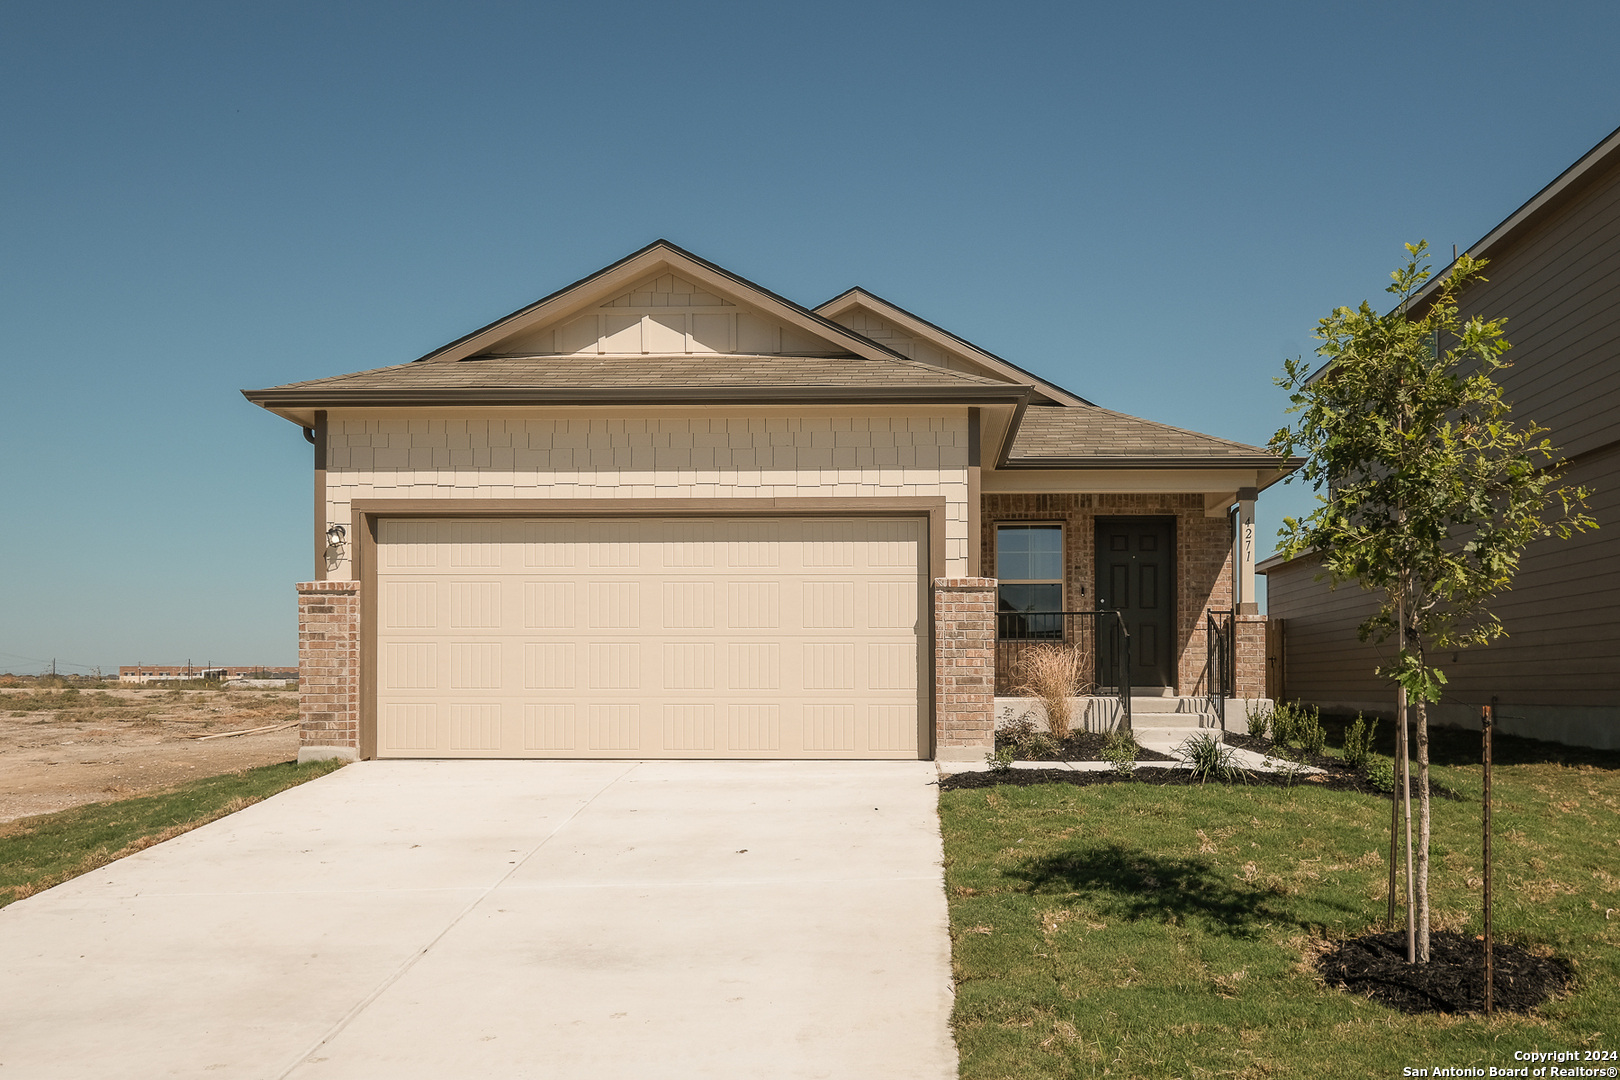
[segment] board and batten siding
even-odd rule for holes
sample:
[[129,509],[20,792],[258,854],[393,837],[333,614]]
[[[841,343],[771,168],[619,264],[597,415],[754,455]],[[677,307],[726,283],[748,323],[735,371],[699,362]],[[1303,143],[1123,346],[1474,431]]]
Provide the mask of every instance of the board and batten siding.
[[[965,409],[949,414],[921,410],[880,415],[750,417],[717,410],[705,417],[571,415],[535,418],[389,419],[332,417],[328,422],[326,521],[348,524],[355,499],[618,499],[869,497],[933,496],[946,498],[946,572],[954,578],[968,575],[968,421]],[[351,578],[347,558],[327,572],[331,581]]]

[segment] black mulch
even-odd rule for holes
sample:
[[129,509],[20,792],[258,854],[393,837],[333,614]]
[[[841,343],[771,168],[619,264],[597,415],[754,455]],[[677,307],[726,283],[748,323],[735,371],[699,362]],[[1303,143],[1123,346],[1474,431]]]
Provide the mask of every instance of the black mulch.
[[[1132,783],[1159,786],[1197,786],[1201,783],[1189,770],[1168,768],[1161,766],[1139,766],[1129,778],[1109,770],[1081,772],[1063,769],[1011,769],[1003,771],[965,772],[949,774],[938,781],[939,790],[946,791],[1004,786],[1025,786],[1053,783],[1087,786],[1122,783]],[[1369,791],[1386,796],[1367,785],[1365,780],[1347,771],[1339,775],[1308,775],[1291,779],[1283,775],[1235,769],[1231,780],[1224,781],[1212,778],[1207,783],[1284,787],[1290,786],[1317,787],[1335,790]]]
[[[1360,786],[1334,788],[1340,790],[1356,790],[1388,797],[1390,791],[1377,788],[1347,767],[1341,759],[1324,754],[1311,756],[1296,748],[1276,749],[1276,745],[1272,740],[1241,734],[1228,733],[1224,740],[1227,745],[1279,758],[1284,757],[1326,770],[1330,775],[1341,773],[1357,777]],[[1431,776],[1431,795],[1454,801],[1465,801],[1463,796],[1436,780]],[[1411,794],[1415,800],[1418,796],[1418,777],[1414,762],[1411,779]]]
[[[1053,753],[1034,755],[1011,741],[998,734],[996,742],[997,750],[1010,745],[1018,752],[1018,760],[1041,761],[1097,761],[1106,760],[1101,752],[1109,737],[1105,734],[1090,732],[1073,732]],[[1135,760],[1142,761],[1176,761],[1173,756],[1140,747]]]
[[[1431,934],[1429,963],[1407,964],[1405,932],[1383,932],[1339,942],[1318,958],[1317,967],[1329,985],[1363,995],[1404,1013],[1455,1013],[1483,1011],[1483,939],[1455,932]],[[1569,966],[1560,959],[1536,956],[1520,947],[1497,942],[1493,948],[1493,1006],[1502,1011],[1525,1012],[1567,989],[1574,980]]]

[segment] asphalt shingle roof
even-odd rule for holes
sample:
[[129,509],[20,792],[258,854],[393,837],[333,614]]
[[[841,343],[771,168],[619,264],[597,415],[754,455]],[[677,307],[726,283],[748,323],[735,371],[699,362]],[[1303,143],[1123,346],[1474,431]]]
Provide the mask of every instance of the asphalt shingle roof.
[[725,354],[687,355],[494,357],[448,362],[416,362],[279,386],[272,390],[425,391],[436,389],[656,389],[666,387],[936,387],[1007,386],[1004,382],[902,359],[876,360],[857,357],[795,357]]
[[1032,406],[1027,409],[1008,457],[1008,465],[1065,467],[1077,464],[1108,464],[1112,462],[1195,462],[1199,464],[1231,463],[1239,466],[1254,463],[1277,464],[1276,456],[1265,449],[1151,421],[1093,406],[1068,407]]

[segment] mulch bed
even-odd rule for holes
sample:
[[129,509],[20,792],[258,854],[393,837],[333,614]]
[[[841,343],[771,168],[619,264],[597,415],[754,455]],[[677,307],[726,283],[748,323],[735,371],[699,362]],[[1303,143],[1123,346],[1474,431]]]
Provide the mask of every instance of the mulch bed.
[[[1081,731],[1071,733],[1055,752],[1049,754],[1035,755],[1022,751],[1017,754],[1018,760],[1041,761],[1101,761],[1105,759],[1102,752],[1109,736],[1101,733]],[[1177,760],[1172,756],[1139,747],[1136,761],[1172,761]],[[998,734],[996,745],[997,749],[1009,746],[1020,749],[1016,743]]]
[[[1276,787],[1309,786],[1338,791],[1348,791],[1389,799],[1390,793],[1373,785],[1360,771],[1348,768],[1340,758],[1323,755],[1306,755],[1290,749],[1288,758],[1304,757],[1303,763],[1324,770],[1320,773],[1297,775],[1235,768],[1229,779],[1198,780],[1189,770],[1150,765],[1139,766],[1130,777],[1110,771],[1075,771],[1064,769],[1013,769],[998,771],[953,773],[940,779],[938,786],[943,791],[1057,783],[1084,786],[1124,783],[1137,783],[1158,786],[1197,786],[1203,782]],[[1073,733],[1055,754],[1038,756],[1019,753],[1017,759],[1031,761],[1104,761],[1101,751],[1108,736],[1090,732]],[[1227,745],[1282,759],[1271,740],[1230,733],[1224,739]],[[1175,762],[1173,756],[1140,748],[1137,762]],[[1464,797],[1433,780],[1430,787],[1433,796],[1461,801]],[[1416,769],[1412,777],[1412,798],[1418,798]],[[997,748],[1014,744],[998,736]]]
[[[1375,933],[1336,943],[1318,958],[1316,966],[1328,985],[1366,996],[1403,1013],[1458,1013],[1483,1011],[1483,939],[1453,932],[1431,934],[1429,963],[1407,964],[1405,931]],[[1518,946],[1496,942],[1493,947],[1493,1005],[1497,1010],[1524,1013],[1569,988],[1574,978],[1571,969],[1563,960],[1535,955]]]
[[[1128,777],[1109,771],[1075,771],[1064,769],[1012,769],[1004,771],[966,772],[949,774],[937,781],[941,791],[987,788],[998,786],[1026,786],[1055,783],[1082,786],[1129,783],[1163,786],[1198,786],[1201,782],[1189,770],[1168,768],[1161,766],[1140,766]],[[1209,779],[1208,783],[1282,787],[1295,786],[1319,787],[1334,790],[1371,791],[1384,797],[1388,795],[1369,787],[1361,777],[1349,772],[1338,775],[1311,774],[1290,779],[1284,775],[1235,769],[1232,780]]]

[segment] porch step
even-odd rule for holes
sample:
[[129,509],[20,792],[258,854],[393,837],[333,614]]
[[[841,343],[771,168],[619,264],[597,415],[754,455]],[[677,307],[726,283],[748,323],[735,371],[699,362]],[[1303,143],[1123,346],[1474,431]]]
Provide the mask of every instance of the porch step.
[[1131,695],[1131,716],[1141,716],[1146,712],[1173,712],[1178,715],[1187,712],[1202,712],[1209,711],[1210,698],[1163,698],[1157,695],[1151,697]]

